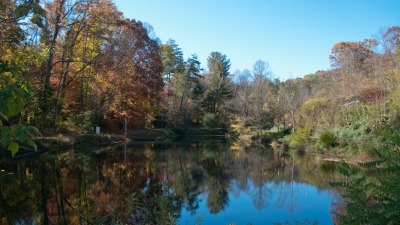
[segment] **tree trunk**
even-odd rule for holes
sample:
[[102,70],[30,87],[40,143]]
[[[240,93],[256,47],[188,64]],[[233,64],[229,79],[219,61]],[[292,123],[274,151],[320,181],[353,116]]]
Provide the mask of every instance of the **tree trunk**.
[[294,110],[291,110],[291,114],[292,124],[292,132],[296,131],[295,130],[295,115]]

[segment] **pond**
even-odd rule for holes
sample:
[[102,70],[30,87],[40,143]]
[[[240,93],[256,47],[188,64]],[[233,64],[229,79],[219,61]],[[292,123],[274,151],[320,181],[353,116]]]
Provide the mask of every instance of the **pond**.
[[311,155],[300,155],[274,150],[264,145],[226,140],[212,140],[186,143],[165,144],[161,143],[134,143],[127,146],[117,146],[99,149],[87,148],[72,150],[56,154],[50,152],[33,157],[0,161],[0,224],[178,224],[182,225],[233,224],[294,224],[298,222],[302,224],[334,224],[335,213],[342,205],[339,193],[330,187],[329,182],[341,179],[332,164],[324,162],[320,157]]

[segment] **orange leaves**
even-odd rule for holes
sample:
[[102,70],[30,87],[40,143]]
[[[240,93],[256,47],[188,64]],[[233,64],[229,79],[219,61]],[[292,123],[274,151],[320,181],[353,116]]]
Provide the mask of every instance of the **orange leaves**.
[[109,41],[104,48],[104,52],[97,65],[95,87],[100,96],[107,96],[106,113],[118,118],[127,117],[143,122],[150,112],[149,110],[159,97],[161,93],[163,85],[163,81],[161,75],[163,69],[160,54],[159,48],[156,42],[149,37],[147,31],[140,21],[128,20],[119,20],[113,30],[113,33]]
[[366,39],[360,42],[339,42],[333,46],[331,55],[329,56],[332,66],[336,68],[347,68],[353,70],[350,72],[355,72],[360,69],[364,61],[372,55],[373,55],[373,48],[377,45],[377,41],[374,39]]

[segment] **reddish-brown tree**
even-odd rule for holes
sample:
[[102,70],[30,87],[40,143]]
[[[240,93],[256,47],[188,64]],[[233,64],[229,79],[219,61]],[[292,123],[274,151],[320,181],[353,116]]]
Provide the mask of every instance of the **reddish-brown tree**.
[[150,38],[146,29],[140,21],[130,20],[118,20],[108,43],[104,47],[104,52],[96,66],[96,76],[93,85],[95,97],[99,105],[98,118],[100,121],[103,115],[111,119],[116,119],[120,121],[125,117],[129,119],[131,123],[142,127],[153,115],[154,111],[154,107],[159,100],[160,95],[163,88],[163,80],[161,74],[163,70],[159,47],[156,41]]
[[394,53],[399,47],[400,43],[400,27],[398,26],[392,26],[394,27],[390,27],[383,35],[384,40],[386,48],[387,48],[386,51],[390,53]]
[[346,69],[348,73],[355,73],[360,71],[365,60],[373,55],[373,48],[377,45],[377,41],[374,39],[366,39],[360,42],[340,42],[334,45],[332,49],[331,55],[329,56],[331,63],[332,67]]

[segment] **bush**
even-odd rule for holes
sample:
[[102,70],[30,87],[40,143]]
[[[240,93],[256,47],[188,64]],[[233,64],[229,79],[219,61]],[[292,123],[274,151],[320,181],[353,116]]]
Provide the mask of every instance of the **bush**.
[[265,134],[261,136],[261,143],[266,144],[267,144],[271,143],[273,139],[270,134]]
[[212,129],[218,128],[220,125],[220,123],[218,117],[213,113],[208,113],[204,115],[202,120],[202,124],[205,128]]
[[92,111],[85,111],[77,114],[73,113],[69,115],[66,119],[57,123],[59,130],[59,132],[66,132],[71,131],[78,132],[79,130],[83,131],[87,131],[92,130],[93,122],[93,115]]
[[306,144],[308,144],[310,141],[311,128],[306,126],[307,127],[302,127],[298,128],[295,132],[285,136],[283,137],[278,140],[289,145],[290,147],[295,148],[298,146]]
[[325,148],[333,147],[333,146],[336,142],[336,136],[332,131],[326,130],[320,134],[320,140],[323,144]]
[[389,128],[379,134],[385,137],[386,141],[386,146],[376,149],[371,150],[378,158],[374,161],[363,163],[359,163],[357,167],[353,167],[343,162],[338,167],[339,171],[346,177],[343,182],[333,183],[332,184],[346,189],[343,196],[347,201],[346,214],[339,214],[340,222],[344,224],[398,224],[400,217],[399,203],[400,199],[400,187],[398,183],[400,180],[400,154],[398,150],[400,146],[400,134],[398,130]]
[[286,135],[278,139],[278,141],[279,141],[287,145],[288,145],[292,142],[294,137],[294,133],[288,135]]
[[308,143],[310,139],[311,129],[312,128],[305,126],[307,127],[301,127],[297,129],[294,133],[293,142],[294,145],[304,144]]
[[[358,123],[355,126],[351,126],[342,128],[336,132],[337,136],[335,137],[341,141],[337,144],[342,148],[346,148],[347,152],[353,154],[357,154],[366,150],[371,147],[377,147],[379,143],[379,139],[374,135],[374,130],[369,133],[365,132],[367,126],[365,122],[362,124]],[[359,129],[355,129],[356,126]]]

